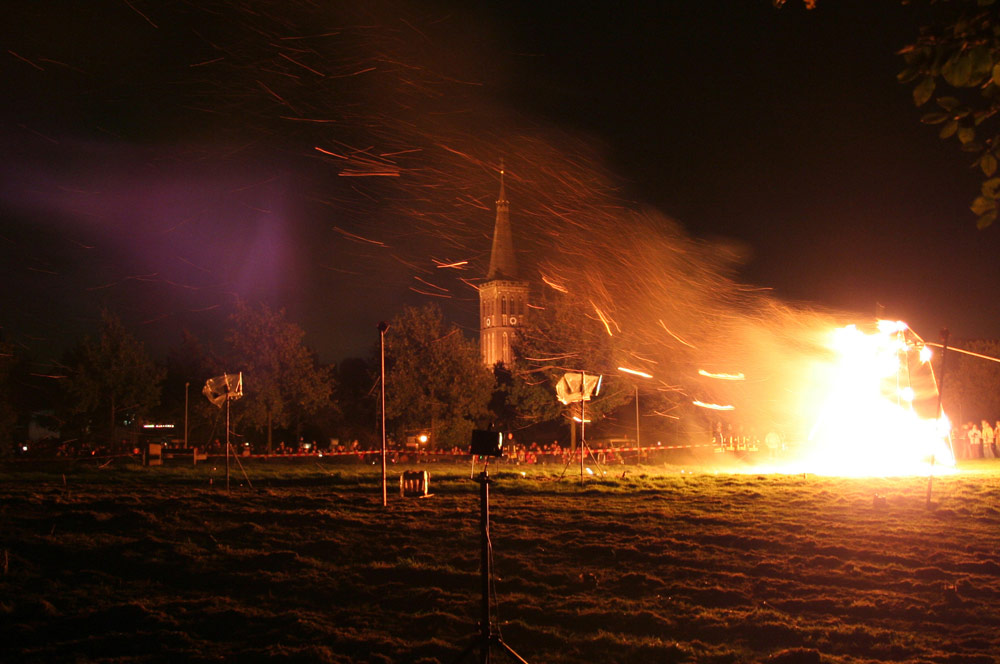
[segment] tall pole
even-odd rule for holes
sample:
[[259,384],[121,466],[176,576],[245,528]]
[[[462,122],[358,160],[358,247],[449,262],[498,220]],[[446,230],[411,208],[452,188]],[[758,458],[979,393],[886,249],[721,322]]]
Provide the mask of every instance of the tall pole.
[[189,387],[190,383],[186,381],[185,386],[185,402],[184,425],[184,447],[188,449],[188,419],[189,397]]
[[226,485],[227,493],[230,493],[230,398],[227,392],[226,399]]
[[936,416],[939,421],[942,413],[942,403],[943,389],[945,374],[945,362],[950,334],[949,329],[945,328],[941,330],[941,336],[942,348],[940,374],[938,381],[938,400]]
[[490,552],[489,491],[490,478],[485,470],[479,476],[481,505],[481,588],[482,592],[480,629],[481,631],[480,662],[490,662],[491,627],[490,606],[490,581],[492,577],[492,569]]
[[586,391],[585,372],[581,370],[581,425],[580,456],[580,479],[581,485],[584,481],[584,458],[586,442],[585,435],[585,409]]
[[[634,383],[635,395],[636,425],[637,464],[642,462],[642,454],[640,436],[640,412],[639,399],[638,382]],[[650,374],[643,371],[626,367],[618,367],[618,371],[628,374],[648,379],[654,377]]]
[[[942,351],[940,375],[938,381],[938,399],[936,415],[938,426],[940,429],[941,422],[943,389],[945,373],[945,364],[950,334],[949,329],[945,328],[941,330]],[[933,473],[935,458],[933,453],[930,460],[930,468],[926,493],[926,507],[930,508],[932,499]],[[949,430],[948,435],[949,446],[951,448],[953,460],[955,455],[951,439],[951,433]]]
[[638,454],[641,456],[640,427],[640,421],[639,398],[638,386],[636,383],[635,388],[635,397],[636,419],[636,440],[637,448],[639,448]]
[[381,403],[380,407],[381,417],[381,479],[382,501],[383,507],[387,506],[386,456],[387,447],[386,440],[385,415],[385,333],[389,327],[388,323],[383,321],[378,324],[378,329],[380,333],[380,366],[381,376],[380,380],[381,388]]

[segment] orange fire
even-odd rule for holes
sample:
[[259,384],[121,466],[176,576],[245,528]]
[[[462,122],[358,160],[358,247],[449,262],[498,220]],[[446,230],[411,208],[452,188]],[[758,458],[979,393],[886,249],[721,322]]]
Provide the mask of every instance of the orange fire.
[[820,474],[846,476],[895,476],[947,471],[956,465],[949,441],[949,425],[946,415],[938,416],[938,392],[928,350],[921,339],[902,322],[878,321],[876,331],[866,333],[854,325],[836,329],[829,340],[833,358],[819,372],[825,394],[823,405],[801,451],[801,468]]

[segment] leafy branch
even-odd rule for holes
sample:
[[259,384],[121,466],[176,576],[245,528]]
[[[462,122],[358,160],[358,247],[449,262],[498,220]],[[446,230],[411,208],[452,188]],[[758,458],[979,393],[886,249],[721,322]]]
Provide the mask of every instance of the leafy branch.
[[977,217],[977,225],[981,230],[996,222],[1000,197],[1000,179],[997,174],[1000,157],[1000,136],[992,122],[1000,109],[1000,12],[994,0],[955,0],[936,4],[945,13],[938,24],[922,28],[916,41],[900,50],[906,65],[897,78],[902,83],[911,86],[914,104],[920,108],[932,101],[938,108],[923,114],[921,122],[931,125],[940,125],[939,138],[957,140],[962,150],[974,155],[973,167],[979,169],[984,177],[980,193],[969,207]]

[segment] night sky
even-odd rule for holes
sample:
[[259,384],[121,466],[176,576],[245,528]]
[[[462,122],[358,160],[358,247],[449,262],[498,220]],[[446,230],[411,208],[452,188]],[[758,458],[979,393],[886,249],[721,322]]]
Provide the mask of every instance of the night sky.
[[[767,0],[640,3],[482,3],[378,3],[359,8],[346,3],[132,2],[34,2],[6,8],[3,24],[0,191],[0,323],[4,335],[41,359],[54,357],[80,335],[96,333],[100,307],[107,306],[158,353],[178,343],[184,328],[217,345],[235,297],[285,308],[325,361],[369,353],[378,340],[376,324],[408,305],[433,301],[472,334],[478,324],[475,285],[486,273],[501,157],[506,161],[512,224],[524,276],[535,281],[573,263],[605,275],[609,303],[631,276],[655,271],[656,258],[623,262],[621,251],[606,252],[623,231],[660,234],[697,257],[687,284],[715,289],[702,267],[787,302],[872,317],[878,304],[931,341],[945,325],[959,338],[1000,337],[1000,257],[995,228],[978,232],[968,207],[980,184],[967,156],[920,122],[908,89],[895,81],[902,62],[896,52],[916,36],[916,10],[890,2],[823,0],[813,12],[793,1],[779,12]],[[710,318],[714,304],[698,301],[687,315]]]

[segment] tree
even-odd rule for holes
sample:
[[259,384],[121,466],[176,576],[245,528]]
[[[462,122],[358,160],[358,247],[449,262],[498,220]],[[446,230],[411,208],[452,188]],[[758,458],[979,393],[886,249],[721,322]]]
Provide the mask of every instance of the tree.
[[499,362],[494,369],[495,386],[490,403],[490,411],[497,426],[505,431],[520,430],[558,420],[563,410],[556,398],[548,375],[541,373],[533,373],[530,366],[519,356],[519,341],[514,344],[515,360],[509,368]]
[[379,431],[377,421],[378,379],[378,365],[361,358],[347,358],[336,365],[336,387],[335,398],[340,408],[340,417],[337,424],[341,436],[353,441],[357,440],[368,446],[375,441]]
[[163,399],[158,413],[163,419],[177,424],[175,436],[182,437],[185,414],[185,399],[187,399],[187,409],[189,438],[194,446],[202,447],[210,442],[220,421],[219,410],[200,395],[207,379],[225,372],[224,361],[206,349],[197,337],[185,330],[180,345],[171,349],[167,357]]
[[522,418],[551,419],[561,416],[569,420],[579,416],[579,404],[562,405],[556,398],[555,384],[568,372],[584,371],[604,375],[600,394],[586,404],[586,419],[593,421],[601,419],[630,400],[633,391],[614,372],[622,363],[616,360],[621,353],[598,314],[583,301],[560,292],[542,297],[515,345],[516,358],[512,372],[516,387],[511,394]]
[[[901,83],[913,86],[912,93],[915,105],[921,107],[933,101],[937,108],[924,114],[921,119],[922,123],[940,126],[939,137],[944,140],[956,140],[962,150],[973,155],[972,165],[984,174],[980,193],[969,207],[977,217],[977,225],[981,230],[995,223],[1000,208],[1000,179],[997,175],[1000,158],[1000,132],[995,125],[1000,107],[1000,7],[995,0],[951,0],[940,2],[930,0],[936,13],[932,23],[921,28],[917,40],[900,50],[906,65],[897,78]],[[807,9],[815,8],[816,0],[803,0]],[[786,0],[771,0],[778,9],[786,4]]]
[[386,412],[397,437],[408,429],[431,428],[433,446],[463,445],[468,443],[472,429],[477,425],[485,423],[489,416],[487,408],[493,386],[493,377],[481,361],[478,345],[466,339],[455,324],[445,325],[439,306],[427,305],[421,308],[408,308],[393,319],[385,335],[386,355]]
[[925,124],[940,125],[939,137],[946,140],[956,139],[963,150],[972,154],[973,164],[984,176],[980,194],[971,205],[972,211],[978,216],[978,228],[988,227],[997,219],[1000,179],[996,174],[1000,157],[1000,133],[997,129],[997,115],[1000,110],[1000,9],[994,0],[953,0],[935,4],[940,14],[934,24],[922,28],[916,41],[901,50],[906,66],[898,76],[899,81],[913,86],[913,101],[919,108],[933,101],[937,108],[924,114],[921,119]]
[[68,384],[68,389],[74,411],[92,418],[107,407],[110,418],[109,441],[114,442],[116,418],[119,413],[125,412],[138,417],[144,416],[159,403],[164,370],[158,367],[147,353],[143,344],[127,332],[120,319],[104,309],[101,315],[101,333],[97,340],[86,338],[72,355],[74,359]]
[[232,326],[227,338],[231,348],[231,366],[225,369],[230,372],[242,371],[244,376],[244,395],[241,419],[254,428],[267,430],[267,452],[273,452],[273,430],[275,426],[285,427],[292,426],[300,430],[305,418],[326,408],[332,408],[333,379],[329,369],[319,365],[314,353],[303,344],[305,334],[301,327],[286,320],[284,309],[274,311],[264,304],[254,308],[241,301],[231,318]]

